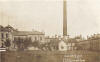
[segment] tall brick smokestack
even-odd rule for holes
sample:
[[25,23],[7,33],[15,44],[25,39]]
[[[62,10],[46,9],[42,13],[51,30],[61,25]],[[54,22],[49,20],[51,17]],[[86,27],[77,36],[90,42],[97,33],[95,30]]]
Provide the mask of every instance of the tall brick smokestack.
[[66,0],[63,0],[63,36],[67,36],[68,35],[67,32],[67,11],[66,6],[67,8],[66,4]]

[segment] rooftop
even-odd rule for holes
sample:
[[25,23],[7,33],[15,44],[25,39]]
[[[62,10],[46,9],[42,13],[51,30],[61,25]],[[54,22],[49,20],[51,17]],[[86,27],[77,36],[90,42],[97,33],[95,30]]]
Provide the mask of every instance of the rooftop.
[[17,31],[13,32],[13,35],[17,36],[21,36],[34,35],[44,35],[44,33],[43,32],[35,31]]

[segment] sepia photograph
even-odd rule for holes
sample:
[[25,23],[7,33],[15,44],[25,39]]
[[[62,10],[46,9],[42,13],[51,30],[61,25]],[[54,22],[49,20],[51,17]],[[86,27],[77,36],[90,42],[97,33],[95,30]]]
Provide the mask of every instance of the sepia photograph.
[[100,0],[0,0],[0,62],[100,62],[100,11]]

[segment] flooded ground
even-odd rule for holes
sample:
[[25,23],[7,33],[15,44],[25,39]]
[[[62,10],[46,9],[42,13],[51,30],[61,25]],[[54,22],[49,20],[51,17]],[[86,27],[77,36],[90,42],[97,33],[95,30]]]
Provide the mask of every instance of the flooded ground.
[[49,52],[39,51],[22,51],[18,52],[2,52],[0,56],[1,56],[0,60],[1,58],[1,62],[100,62],[99,53],[95,52],[85,51],[75,51],[71,52],[73,51],[65,52],[58,52],[60,51],[51,52],[47,51]]

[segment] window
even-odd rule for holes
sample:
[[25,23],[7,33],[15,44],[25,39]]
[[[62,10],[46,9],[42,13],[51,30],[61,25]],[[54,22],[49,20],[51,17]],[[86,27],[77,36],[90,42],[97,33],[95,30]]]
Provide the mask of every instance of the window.
[[4,38],[4,34],[2,32],[1,34],[1,38]]
[[37,40],[37,37],[35,37],[35,40]]
[[8,32],[6,35],[6,38],[8,38]]
[[42,40],[42,37],[40,37],[40,40]]

